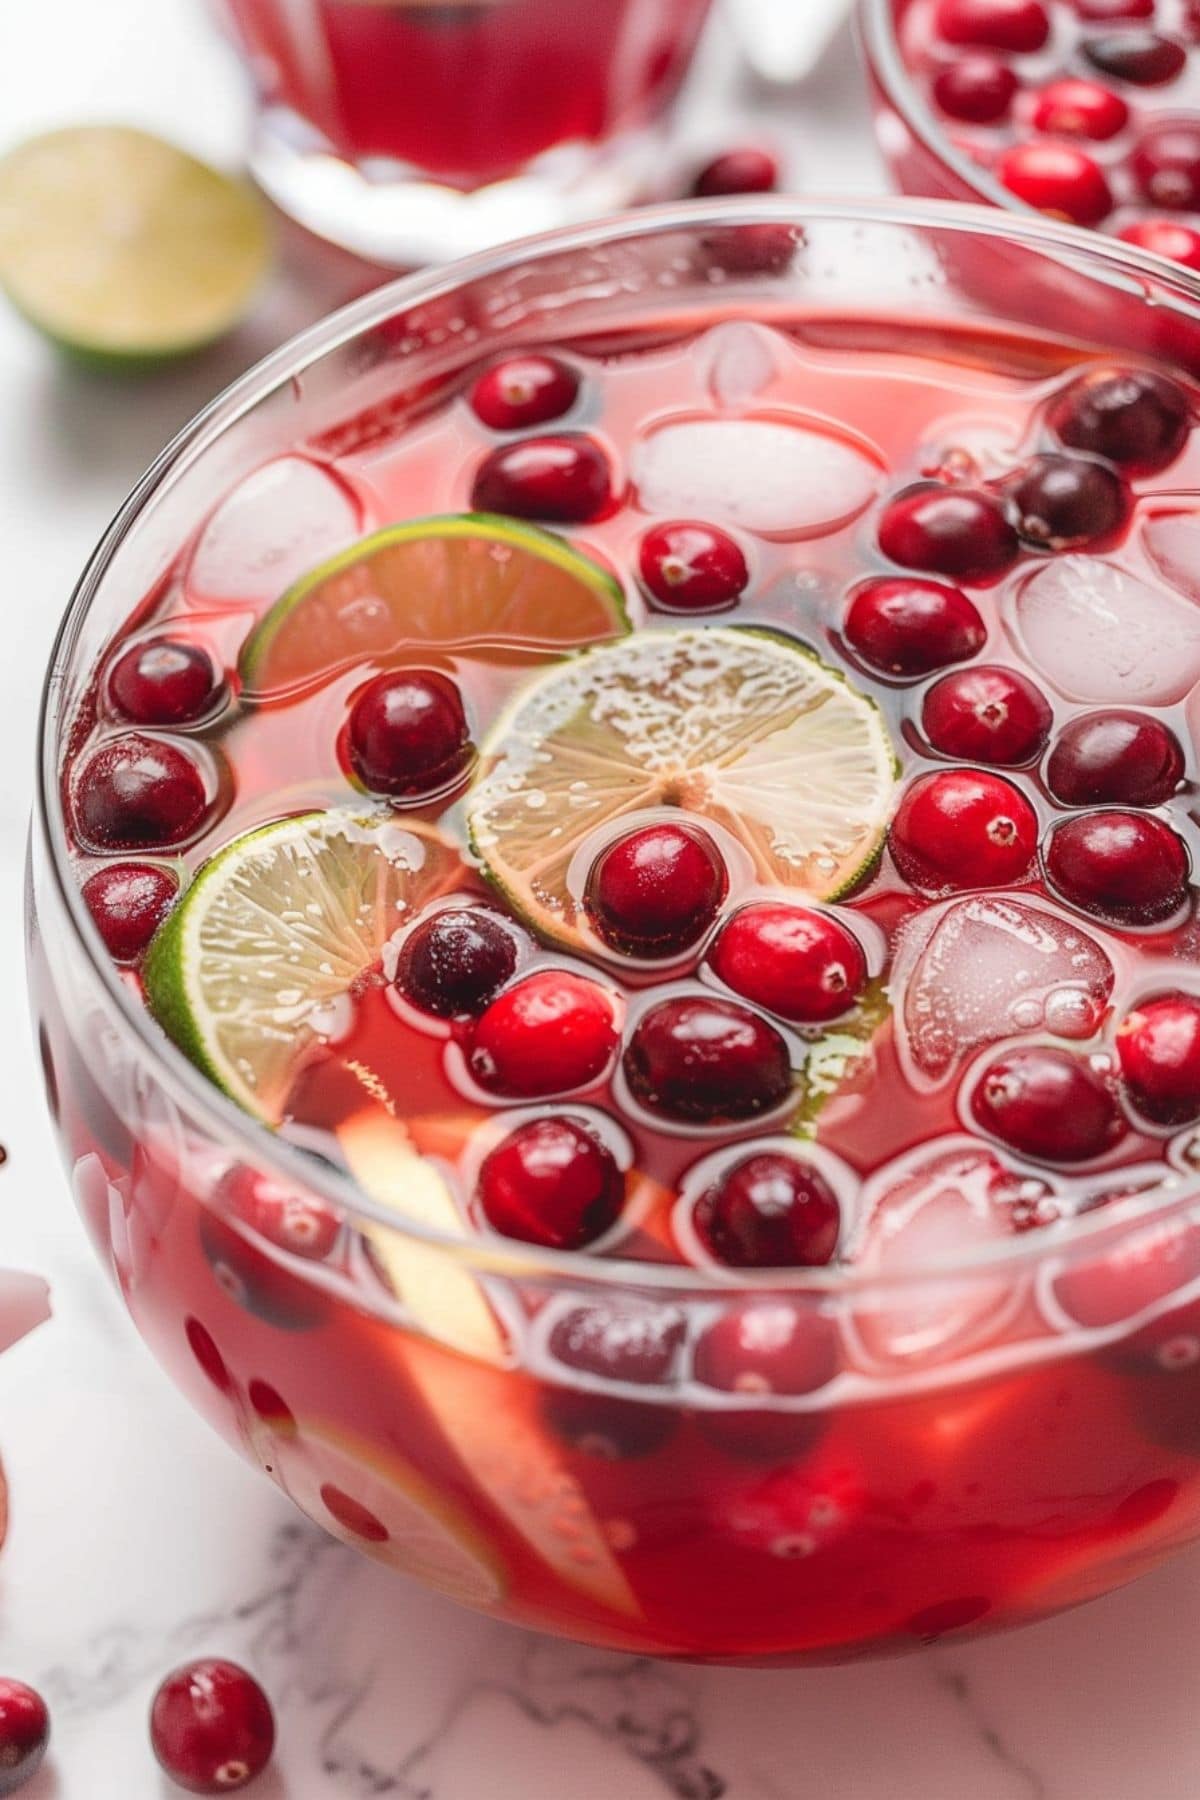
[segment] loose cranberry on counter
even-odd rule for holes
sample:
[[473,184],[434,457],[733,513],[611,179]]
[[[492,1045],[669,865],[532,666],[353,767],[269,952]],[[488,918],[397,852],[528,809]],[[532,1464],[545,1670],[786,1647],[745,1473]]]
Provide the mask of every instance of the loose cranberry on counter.
[[454,907],[444,909],[418,924],[403,941],[394,978],[396,986],[411,1002],[437,1017],[461,1017],[479,1014],[516,970],[518,956],[517,941],[512,930],[494,914],[480,907]]
[[828,1265],[836,1251],[841,1225],[841,1209],[836,1193],[816,1166],[780,1151],[757,1151],[730,1166],[696,1204],[694,1222],[701,1241],[718,1261],[737,1268],[814,1267]]
[[723,928],[709,959],[714,972],[738,995],[794,1023],[813,1024],[838,1018],[852,1007],[865,986],[868,966],[861,946],[851,931],[833,916],[800,905],[762,902],[742,907]]
[[1134,711],[1113,709],[1080,715],[1066,723],[1058,735],[1046,765],[1046,783],[1053,796],[1068,806],[1114,804],[1138,807],[1162,805],[1177,790],[1185,772],[1183,749],[1173,732],[1157,718]]
[[120,963],[133,963],[140,957],[178,895],[178,882],[166,871],[153,865],[137,863],[121,863],[97,870],[83,885],[82,897],[110,954]]
[[1121,240],[1137,248],[1166,258],[1193,269],[1200,269],[1200,234],[1191,228],[1170,218],[1146,218],[1126,225],[1116,234]]
[[1167,119],[1146,127],[1134,149],[1130,164],[1134,178],[1141,193],[1150,204],[1164,209],[1193,211],[1200,207],[1200,122],[1184,119]]
[[1029,763],[1039,754],[1048,737],[1053,717],[1049,703],[1030,678],[1002,666],[978,666],[945,675],[927,691],[922,708],[922,728],[932,748],[958,760],[1008,767]]
[[752,145],[733,148],[716,156],[696,176],[691,191],[694,198],[710,198],[772,192],[778,185],[780,171],[777,158],[767,150]]
[[475,510],[555,523],[586,523],[609,512],[614,502],[613,474],[606,454],[593,440],[577,433],[529,439],[501,446],[488,455],[476,473],[470,502]]
[[624,1068],[632,1093],[650,1111],[676,1120],[703,1122],[748,1118],[781,1103],[792,1089],[789,1049],[778,1031],[748,1008],[713,997],[690,994],[660,1001],[641,1016],[625,1051]]
[[1153,371],[1102,368],[1076,378],[1054,398],[1047,411],[1047,425],[1066,447],[1094,454],[1120,466],[1130,477],[1160,472],[1178,457],[1186,445],[1191,425],[1191,406],[1187,394],[1172,380]]
[[80,838],[98,849],[126,850],[178,844],[193,835],[201,825],[209,804],[202,772],[184,750],[167,741],[131,733],[108,742],[86,758],[73,783],[73,813]]
[[996,56],[980,54],[967,57],[940,70],[934,81],[933,93],[937,105],[948,116],[967,123],[990,124],[998,122],[1008,115],[1019,84],[1012,69]]
[[1082,1056],[1055,1047],[1036,1045],[1011,1049],[993,1060],[982,1074],[971,1095],[970,1110],[978,1126],[1019,1153],[1041,1161],[1067,1164],[1092,1160],[1114,1146],[1125,1130],[1111,1081]]
[[260,1774],[271,1758],[275,1740],[275,1719],[265,1694],[253,1677],[235,1663],[204,1658],[182,1666],[164,1680],[153,1699],[150,1718],[151,1743],[159,1763],[169,1777],[183,1787],[200,1794],[219,1794],[240,1790]]
[[1182,1125],[1200,1119],[1200,999],[1179,992],[1142,1000],[1117,1028],[1116,1045],[1124,1083],[1139,1112],[1160,1125]]
[[613,948],[638,956],[662,956],[680,953],[699,941],[712,922],[727,892],[728,878],[721,856],[708,834],[695,827],[659,822],[637,830],[609,845],[594,861],[587,880],[586,907],[597,934]]
[[1036,131],[1053,136],[1077,136],[1103,142],[1120,133],[1129,121],[1129,108],[1121,97],[1096,82],[1073,78],[1066,78],[1049,83],[1035,98],[1032,118]]
[[486,1009],[475,1027],[469,1061],[473,1073],[481,1085],[503,1096],[531,1098],[587,1087],[602,1077],[618,1044],[613,1002],[609,992],[597,982],[557,968],[536,972],[501,993]]
[[996,580],[1012,567],[1019,553],[1019,541],[998,500],[977,490],[922,482],[899,493],[886,506],[879,522],[878,541],[884,555],[901,566],[929,571],[971,583],[986,583]]
[[1190,873],[1190,860],[1184,843],[1172,829],[1153,815],[1106,809],[1069,819],[1052,829],[1043,855],[1048,881],[1060,895],[1081,910],[1125,924],[1148,925],[1165,919],[1182,905],[1186,897]]
[[1000,183],[1011,193],[1031,207],[1078,225],[1097,226],[1113,208],[1113,196],[1102,168],[1088,154],[1068,143],[1046,140],[1015,145],[1002,155],[995,170]]
[[863,663],[883,674],[910,680],[975,656],[986,640],[986,627],[976,607],[959,589],[937,582],[908,577],[871,579],[861,584],[850,597],[843,630],[846,641]]
[[476,382],[471,392],[470,403],[477,416],[489,428],[499,431],[525,430],[558,419],[572,407],[579,393],[580,377],[570,365],[552,356],[531,352],[507,358],[487,370]]
[[1187,58],[1186,47],[1172,39],[1147,29],[1131,29],[1085,39],[1081,46],[1083,56],[1102,73],[1138,86],[1158,86],[1172,81],[1184,68]]
[[705,1386],[729,1394],[760,1397],[765,1405],[747,1409],[697,1409],[696,1420],[705,1437],[733,1456],[780,1461],[801,1454],[823,1430],[824,1420],[820,1411],[790,1412],[769,1406],[773,1397],[794,1397],[817,1391],[836,1375],[839,1361],[837,1337],[832,1321],[810,1304],[763,1299],[743,1301],[730,1307],[709,1325],[695,1345],[693,1367],[696,1380]]
[[698,521],[677,521],[654,527],[643,537],[639,550],[639,575],[648,594],[662,606],[681,611],[700,611],[733,605],[743,594],[749,582],[749,571],[744,554],[734,539],[725,532]]
[[430,670],[405,670],[377,676],[353,699],[348,726],[348,752],[353,769],[369,792],[390,797],[420,796],[438,791],[461,775],[470,756],[470,735],[458,687],[448,677]]
[[130,646],[116,661],[109,676],[109,692],[116,707],[129,720],[140,725],[166,725],[191,723],[212,710],[221,692],[222,681],[208,652],[198,645],[184,641],[155,639]]
[[1035,456],[1005,489],[1013,509],[1014,521],[1021,536],[1035,548],[1059,551],[1089,547],[1114,536],[1126,526],[1132,510],[1132,498],[1120,475],[1104,463],[1051,453]]
[[581,1120],[558,1116],[534,1119],[519,1126],[488,1154],[479,1170],[478,1205],[492,1228],[505,1236],[544,1247],[565,1250],[579,1250],[607,1231],[620,1216],[624,1198],[624,1178],[611,1152]]
[[1027,874],[1038,843],[1038,819],[1027,799],[1008,781],[983,771],[963,769],[923,776],[910,784],[893,819],[889,843],[900,874],[920,891],[932,894],[981,887],[1004,887],[1020,882]]
[[1034,52],[1042,48],[1049,37],[1051,23],[1042,0],[939,0],[934,22],[936,32],[947,42],[1021,54]]
[[32,1687],[11,1678],[0,1678],[0,1796],[14,1794],[29,1781],[41,1765],[49,1741],[50,1725],[48,1710],[43,1699]]

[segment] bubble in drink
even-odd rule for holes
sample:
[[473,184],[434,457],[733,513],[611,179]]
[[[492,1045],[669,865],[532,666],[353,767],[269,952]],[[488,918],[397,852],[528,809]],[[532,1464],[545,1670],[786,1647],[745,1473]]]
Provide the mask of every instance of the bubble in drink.
[[231,492],[208,521],[193,554],[187,577],[188,597],[194,604],[267,603],[275,601],[292,582],[330,555],[350,545],[372,525],[352,490],[337,475],[299,455],[290,455],[264,465]]
[[1019,588],[1010,615],[1012,630],[1035,668],[1065,696],[1082,702],[1166,705],[1179,701],[1200,677],[1200,609],[1097,557],[1063,556],[1034,572]]

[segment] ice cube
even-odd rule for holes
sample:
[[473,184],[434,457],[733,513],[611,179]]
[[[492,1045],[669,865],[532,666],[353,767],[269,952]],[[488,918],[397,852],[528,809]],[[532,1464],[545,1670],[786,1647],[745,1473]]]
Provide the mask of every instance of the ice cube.
[[982,894],[949,903],[931,922],[924,914],[899,955],[892,990],[901,996],[897,1012],[900,1051],[908,1076],[920,1087],[941,1086],[971,1050],[1011,1034],[1045,1030],[1065,1038],[1087,1038],[1097,1029],[1111,994],[1114,976],[1111,962],[1097,943],[1074,922],[1041,907],[995,895]]
[[784,342],[775,331],[747,321],[729,321],[711,329],[698,347],[710,396],[719,407],[736,409],[748,405],[768,388],[780,372]]
[[1167,705],[1182,699],[1200,676],[1200,608],[1096,557],[1063,556],[1041,567],[1022,584],[1010,609],[1010,627],[1035,668],[1065,696],[1079,701]]
[[370,527],[363,505],[350,486],[334,472],[299,455],[289,455],[265,464],[232,490],[210,518],[193,552],[186,583],[190,602],[203,605],[272,603],[295,580],[332,554],[350,545]]
[[1192,601],[1200,601],[1200,513],[1184,511],[1154,513],[1145,523],[1141,536],[1143,549],[1164,580]]

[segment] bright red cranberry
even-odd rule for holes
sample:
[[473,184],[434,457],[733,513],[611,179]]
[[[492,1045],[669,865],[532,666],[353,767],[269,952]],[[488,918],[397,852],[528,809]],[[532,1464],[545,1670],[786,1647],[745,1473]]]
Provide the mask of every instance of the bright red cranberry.
[[479,378],[471,391],[470,402],[476,414],[485,425],[496,431],[527,430],[559,418],[572,407],[579,392],[580,378],[572,367],[552,356],[531,352],[507,358],[494,365]]
[[1156,0],[1074,0],[1075,10],[1081,19],[1088,22],[1107,22],[1123,19],[1148,19],[1154,16]]
[[1093,227],[1106,217],[1113,207],[1113,196],[1101,167],[1088,154],[1070,144],[1047,140],[1015,145],[1000,158],[996,171],[1000,183],[1026,205],[1072,223]]
[[1032,680],[1014,670],[998,666],[980,666],[948,673],[926,693],[922,711],[922,727],[929,744],[942,754],[960,760],[1005,767],[1027,764],[1039,754],[1047,739],[1052,721],[1052,708]]
[[1059,393],[1047,411],[1047,423],[1061,443],[1073,449],[1088,452],[1120,466],[1130,477],[1160,472],[1178,457],[1186,445],[1191,425],[1191,408],[1187,394],[1169,378],[1148,370],[1102,368],[1080,376]]
[[673,610],[699,611],[732,605],[743,595],[750,578],[745,556],[736,541],[725,532],[701,522],[681,521],[656,526],[643,537],[639,551],[639,573],[643,585],[655,601]]
[[660,1001],[641,1016],[625,1051],[624,1068],[633,1095],[651,1111],[674,1119],[704,1122],[749,1118],[784,1101],[792,1087],[789,1051],[779,1031],[747,1008],[713,997],[690,994]]
[[596,982],[555,967],[532,974],[500,994],[484,1011],[475,1029],[469,1062],[477,1081],[492,1091],[514,1097],[536,1097],[590,1086],[602,1076],[613,1055],[617,1040],[613,1002],[607,991]]
[[843,629],[846,641],[863,663],[884,674],[911,680],[974,656],[986,641],[986,627],[976,607],[959,589],[937,582],[904,577],[871,579],[861,584],[851,595]]
[[1146,126],[1134,150],[1130,165],[1139,190],[1148,202],[1163,209],[1192,211],[1200,207],[1200,122],[1186,119],[1169,119]]
[[971,583],[988,583],[1009,571],[1020,552],[1017,537],[998,500],[977,490],[923,482],[896,495],[885,508],[879,523],[878,540],[885,557],[905,567],[922,569]]
[[42,1762],[49,1739],[50,1725],[48,1710],[43,1699],[34,1689],[19,1681],[9,1678],[0,1678],[0,1795],[12,1795],[32,1777]]
[[[310,1331],[325,1319],[328,1301],[324,1290],[273,1256],[222,1213],[221,1208],[270,1241],[277,1242],[290,1225],[299,1225],[299,1214],[285,1224],[281,1208],[273,1231],[262,1226],[271,1222],[267,1205],[255,1206],[249,1197],[253,1179],[250,1170],[232,1170],[218,1188],[217,1204],[200,1208],[198,1237],[218,1288],[235,1306],[282,1331]],[[295,1243],[284,1241],[280,1248],[319,1261],[310,1249],[295,1250]],[[325,1230],[315,1219],[308,1227],[315,1234]],[[294,1234],[303,1239],[303,1226]]]
[[724,926],[709,958],[716,975],[740,996],[795,1023],[823,1023],[839,1017],[851,1008],[865,987],[868,970],[862,947],[851,931],[832,915],[794,904],[759,902],[742,907]]
[[1110,90],[1095,82],[1073,78],[1065,78],[1049,84],[1037,94],[1034,102],[1032,120],[1035,130],[1048,135],[1082,137],[1103,142],[1120,133],[1128,123],[1129,111],[1126,102]]
[[315,1195],[268,1177],[247,1165],[235,1165],[222,1179],[217,1188],[218,1206],[225,1207],[270,1243],[295,1256],[316,1262],[328,1258],[340,1237],[342,1222],[339,1214]]
[[639,829],[609,845],[596,859],[587,878],[586,905],[596,932],[610,946],[634,955],[659,956],[681,952],[696,943],[712,922],[727,892],[728,880],[723,860],[708,834],[692,827],[660,822]]
[[177,844],[195,834],[208,810],[208,798],[201,770],[182,749],[167,741],[131,733],[104,744],[86,759],[74,782],[73,809],[78,833],[88,843],[100,849],[124,850]]
[[925,775],[910,784],[893,819],[890,836],[891,851],[902,876],[920,891],[935,894],[961,889],[1010,886],[1025,878],[1036,849],[1038,833],[1037,815],[1022,793],[1008,781],[984,771],[962,769]]
[[470,755],[470,736],[460,693],[454,682],[440,673],[422,670],[404,670],[375,677],[353,700],[348,725],[349,760],[360,781],[372,793],[397,797],[423,795],[442,789],[461,775]]
[[1064,804],[1073,807],[1103,804],[1149,807],[1159,806],[1175,793],[1184,775],[1184,753],[1174,733],[1160,719],[1139,712],[1113,709],[1081,715],[1069,721],[1060,731],[1046,765],[1046,782],[1051,793]]
[[177,897],[178,885],[176,879],[158,866],[136,863],[110,865],[97,871],[83,885],[82,896],[109,952],[117,962],[133,963],[140,957]]
[[623,1301],[576,1307],[557,1318],[548,1336],[549,1354],[569,1368],[606,1380],[641,1385],[659,1386],[671,1383],[686,1332],[686,1316],[680,1308]]
[[957,120],[978,124],[993,124],[1007,117],[1018,87],[1017,78],[1009,66],[997,57],[985,54],[966,57],[942,69],[935,79],[933,90],[935,100],[942,112]]
[[1151,814],[1106,810],[1070,818],[1052,830],[1045,853],[1046,877],[1059,894],[1079,909],[1128,924],[1150,924],[1161,920],[1177,910],[1186,897],[1191,862],[1183,842],[1171,828]]
[[691,192],[695,198],[709,198],[771,192],[777,187],[780,173],[777,157],[761,147],[744,146],[731,149],[715,157],[696,175]]
[[1162,85],[1175,79],[1185,65],[1188,55],[1183,44],[1145,28],[1116,32],[1084,40],[1080,48],[1088,61],[1102,73],[1134,85],[1145,86]]
[[441,1018],[478,1015],[516,971],[518,956],[515,934],[493,914],[479,907],[455,907],[442,910],[418,925],[403,941],[395,976],[396,985],[414,1004]]
[[582,1121],[563,1116],[535,1118],[515,1128],[484,1160],[479,1173],[478,1197],[481,1210],[493,1229],[508,1237],[545,1247],[566,1250],[580,1249],[607,1231],[621,1215],[625,1181],[611,1152]]
[[1120,475],[1103,463],[1051,453],[1033,457],[1019,475],[1006,487],[1018,532],[1034,548],[1058,551],[1090,547],[1114,536],[1125,527],[1132,510],[1132,498]]
[[1144,1000],[1123,1020],[1116,1033],[1116,1046],[1125,1085],[1139,1111],[1161,1125],[1180,1125],[1200,1119],[1200,999],[1177,992]]
[[1016,53],[1028,53],[1040,50],[1049,38],[1050,25],[1045,6],[1038,0],[940,0],[935,16],[935,30],[947,42]]
[[161,1683],[153,1700],[150,1718],[151,1743],[160,1765],[170,1778],[190,1791],[202,1794],[222,1794],[243,1788],[265,1768],[271,1757],[275,1740],[275,1722],[270,1704],[261,1687],[247,1671],[229,1661],[201,1659],[178,1668]]
[[1117,1142],[1125,1129],[1110,1080],[1082,1056],[1055,1047],[1037,1045],[1010,1049],[989,1064],[971,1094],[970,1109],[978,1126],[1020,1154],[1051,1163],[1075,1163],[1097,1158]]
[[731,1165],[697,1203],[694,1223],[703,1243],[717,1260],[732,1267],[747,1268],[824,1266],[834,1258],[840,1233],[841,1211],[837,1195],[818,1169],[799,1158],[775,1150],[754,1153]]
[[614,501],[613,475],[606,453],[591,439],[578,433],[529,439],[501,446],[490,453],[476,473],[470,502],[475,510],[559,523],[582,523],[595,520],[610,510]]
[[1195,270],[1200,270],[1200,233],[1187,226],[1172,219],[1152,217],[1132,222],[1121,229],[1117,235],[1123,241],[1139,249],[1168,259]]
[[[822,1388],[837,1373],[839,1356],[833,1323],[811,1305],[792,1305],[780,1300],[763,1299],[736,1303],[716,1318],[696,1342],[693,1361],[695,1379],[710,1389],[745,1397],[771,1398],[804,1395]],[[706,1437],[731,1454],[753,1458],[782,1458],[799,1455],[821,1431],[821,1413],[774,1410],[768,1405],[747,1409],[697,1411],[697,1420]]]
[[127,719],[142,725],[187,724],[211,711],[221,691],[222,682],[207,651],[194,643],[164,639],[156,639],[133,645],[118,658],[109,676],[109,691],[114,703]]

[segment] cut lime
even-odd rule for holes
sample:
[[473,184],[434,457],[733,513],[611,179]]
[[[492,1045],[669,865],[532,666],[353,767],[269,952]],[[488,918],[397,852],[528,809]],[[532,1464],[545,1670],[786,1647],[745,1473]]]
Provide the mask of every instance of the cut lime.
[[265,617],[244,646],[240,670],[247,689],[260,692],[291,687],[365,657],[383,661],[406,646],[428,650],[443,647],[513,648],[552,653],[613,639],[629,629],[621,586],[612,575],[559,537],[521,522],[482,513],[421,519],[384,529],[321,565],[292,586]]
[[151,135],[125,127],[95,126],[61,130],[27,141],[0,160],[0,284],[30,321],[61,346],[89,360],[118,367],[148,365],[199,349],[224,334],[245,312],[270,262],[270,237],[262,204],[249,188]]
[[789,640],[757,630],[713,628],[642,632],[553,668],[523,693],[490,734],[466,808],[472,843],[496,883],[525,920],[551,939],[576,948],[585,937],[577,853],[591,841],[600,847],[607,829],[648,809],[672,807],[726,829],[748,854],[756,880],[828,900],[850,889],[877,857],[891,807],[897,772],[888,733],[877,707],[811,654]]

